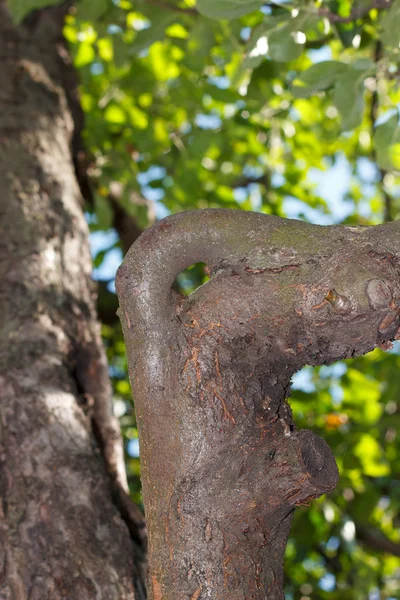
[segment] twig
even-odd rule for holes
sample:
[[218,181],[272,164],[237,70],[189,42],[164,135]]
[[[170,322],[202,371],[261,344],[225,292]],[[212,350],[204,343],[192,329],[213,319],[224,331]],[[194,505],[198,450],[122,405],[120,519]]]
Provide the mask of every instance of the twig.
[[320,9],[319,12],[320,15],[326,18],[332,23],[350,23],[363,17],[367,15],[370,11],[374,9],[379,10],[390,8],[394,0],[376,0],[367,7],[354,8],[351,12],[349,16],[343,17],[334,13],[328,9]]
[[234,189],[241,187],[246,187],[252,184],[259,184],[264,185],[268,190],[270,187],[270,182],[268,174],[265,173],[258,177],[246,177],[244,176],[240,177],[233,182],[231,186]]

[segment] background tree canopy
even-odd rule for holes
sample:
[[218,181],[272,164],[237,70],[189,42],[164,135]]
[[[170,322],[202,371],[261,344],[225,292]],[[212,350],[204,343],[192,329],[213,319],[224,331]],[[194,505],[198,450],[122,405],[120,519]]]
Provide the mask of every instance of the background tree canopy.
[[[400,0],[262,2],[256,0],[83,0],[71,8],[64,30],[81,83],[81,105],[85,114],[84,147],[79,152],[79,171],[89,178],[85,208],[91,229],[95,276],[100,280],[99,309],[115,392],[115,412],[120,417],[126,444],[128,474],[134,499],[140,504],[140,492],[137,432],[132,412],[123,341],[116,313],[113,276],[123,254],[141,231],[158,218],[181,210],[209,207],[224,207],[306,219],[316,223],[374,224],[399,217],[400,151],[399,105],[400,101]],[[386,354],[378,350],[362,358],[316,369],[307,368],[295,377],[291,402],[299,428],[309,427],[326,439],[336,456],[342,478],[334,493],[296,511],[286,562],[286,591],[288,599],[400,599],[400,407],[399,346]],[[17,21],[28,17],[31,11],[52,3],[47,0],[14,0],[9,4]],[[176,285],[187,294],[206,277],[201,264],[179,276]]]

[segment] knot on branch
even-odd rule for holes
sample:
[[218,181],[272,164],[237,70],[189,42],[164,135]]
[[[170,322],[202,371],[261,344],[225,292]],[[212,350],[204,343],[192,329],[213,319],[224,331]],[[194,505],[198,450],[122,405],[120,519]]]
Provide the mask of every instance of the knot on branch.
[[313,432],[308,430],[301,430],[298,435],[299,441],[299,448],[301,455],[301,461],[308,476],[307,480],[304,485],[304,493],[308,486],[316,491],[310,494],[311,498],[317,497],[323,494],[333,491],[338,482],[339,474],[335,459],[329,447],[325,441]]

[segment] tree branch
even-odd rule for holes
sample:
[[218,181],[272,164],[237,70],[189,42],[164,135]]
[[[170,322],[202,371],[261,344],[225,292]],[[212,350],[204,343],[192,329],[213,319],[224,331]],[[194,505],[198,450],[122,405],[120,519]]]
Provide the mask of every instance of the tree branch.
[[[400,322],[398,299],[400,284],[395,262],[400,258],[399,221],[369,228],[325,227],[244,211],[216,209],[178,213],[147,229],[127,255],[115,278],[141,444],[143,493],[152,544],[149,575],[150,597],[166,600],[199,599],[199,595],[234,599],[283,600],[283,557],[293,509],[333,489],[337,479],[337,468],[325,442],[310,432],[296,430],[286,398],[292,374],[307,364],[327,364],[343,358],[360,355],[395,338]],[[170,289],[181,269],[198,262],[205,262],[213,276],[189,298],[181,298]],[[342,259],[351,255],[353,263]],[[354,277],[355,264],[360,277]]]
[[362,542],[374,551],[389,553],[400,558],[400,542],[395,542],[387,538],[380,530],[369,525],[367,526],[355,523],[356,529],[356,536],[358,540]]
[[327,566],[332,570],[334,574],[338,574],[342,572],[342,567],[339,559],[337,555],[331,556],[328,555],[324,548],[320,545],[316,548],[316,549],[318,553],[324,560]]
[[354,8],[351,12],[349,16],[343,17],[334,13],[328,9],[320,9],[319,12],[320,15],[326,18],[332,23],[350,23],[357,20],[362,18],[367,15],[370,11],[374,9],[378,10],[382,10],[390,8],[393,0],[376,0],[367,7],[362,7]]
[[138,225],[135,219],[124,210],[115,198],[109,194],[109,198],[113,212],[113,225],[119,236],[124,255],[127,252],[133,243],[143,231]]
[[[118,235],[124,256],[143,231],[143,230],[138,224],[136,219],[124,209],[120,202],[123,190],[122,186],[116,182],[112,183],[108,198],[113,213],[112,224]],[[102,323],[110,326],[115,325],[118,321],[117,311],[118,307],[118,303],[116,295],[108,290],[107,285],[111,282],[102,280],[104,281],[97,281],[98,290],[97,299],[97,313],[99,318]],[[132,204],[147,206],[149,211],[148,217],[149,225],[151,225],[155,219],[151,212],[151,203],[137,193],[131,192],[131,198]]]

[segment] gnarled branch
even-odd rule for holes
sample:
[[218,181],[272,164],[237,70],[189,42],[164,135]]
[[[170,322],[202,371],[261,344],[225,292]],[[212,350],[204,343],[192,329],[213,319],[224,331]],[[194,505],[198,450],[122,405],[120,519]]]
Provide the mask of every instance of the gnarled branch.
[[[182,213],[163,220],[145,232],[134,245],[119,270],[116,282],[140,436],[144,498],[150,539],[150,599],[157,600],[216,598],[223,600],[283,600],[283,557],[293,509],[335,488],[338,474],[332,454],[324,441],[308,430],[296,431],[287,399],[291,376],[306,364],[319,365],[364,353],[395,338],[400,322],[400,222],[369,228],[323,227],[261,214],[224,210],[206,210]],[[187,298],[181,298],[171,290],[175,277],[183,268],[200,261],[207,263],[212,278]]]

